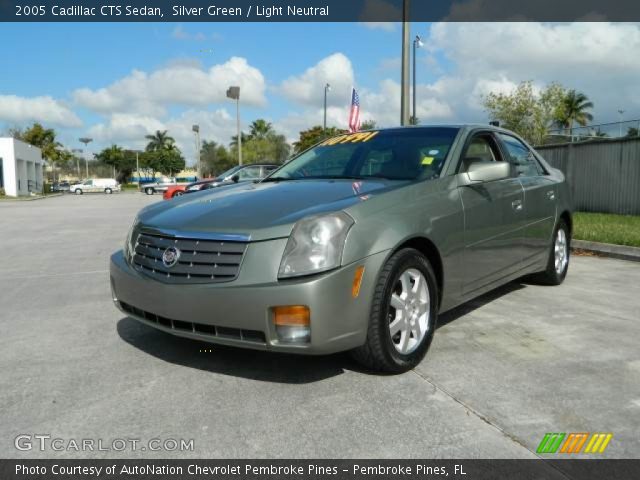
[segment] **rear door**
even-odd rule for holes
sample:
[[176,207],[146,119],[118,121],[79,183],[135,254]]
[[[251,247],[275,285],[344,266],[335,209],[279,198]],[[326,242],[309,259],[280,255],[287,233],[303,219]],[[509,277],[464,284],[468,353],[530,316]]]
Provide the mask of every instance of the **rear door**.
[[[515,177],[479,184],[467,185],[458,187],[463,206],[465,223],[464,281],[463,294],[469,294],[520,269],[523,253],[524,231],[523,207],[524,191],[519,179]],[[489,163],[505,161],[495,138],[491,132],[482,131],[476,133],[468,140],[460,160],[458,173],[465,172],[471,163],[480,161]]]
[[511,164],[516,175],[523,187],[524,193],[524,217],[526,221],[524,239],[524,256],[523,261],[527,264],[535,263],[540,257],[547,257],[555,223],[556,209],[556,186],[528,146],[514,136],[502,133],[497,134],[500,141],[505,155]]

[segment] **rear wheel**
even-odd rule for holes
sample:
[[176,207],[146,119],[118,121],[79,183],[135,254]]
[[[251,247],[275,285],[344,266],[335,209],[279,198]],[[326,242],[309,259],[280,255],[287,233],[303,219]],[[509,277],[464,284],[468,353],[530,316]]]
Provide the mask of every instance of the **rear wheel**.
[[354,358],[366,367],[380,371],[395,373],[402,373],[416,366],[424,357],[431,343],[437,322],[438,300],[438,289],[435,275],[429,261],[416,249],[404,249],[393,255],[383,267],[375,290],[368,330],[365,344],[353,351]]
[[570,243],[571,239],[568,227],[564,220],[560,220],[555,229],[546,270],[536,274],[531,277],[534,282],[546,285],[560,285],[564,280],[568,271],[570,256]]
[[84,192],[80,189],[75,189],[74,192],[76,195],[82,195],[83,193]]
[[154,193],[154,189],[150,187],[149,187],[145,189],[145,193],[148,195],[153,195]]

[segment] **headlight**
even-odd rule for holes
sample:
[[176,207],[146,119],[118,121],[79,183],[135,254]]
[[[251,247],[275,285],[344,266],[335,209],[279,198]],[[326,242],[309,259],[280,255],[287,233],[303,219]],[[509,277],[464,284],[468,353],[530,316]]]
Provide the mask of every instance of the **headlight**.
[[285,249],[279,270],[278,278],[286,278],[306,275],[326,271],[340,266],[347,234],[354,222],[350,216],[343,212],[339,212],[306,218],[298,221],[294,227]]
[[124,250],[124,256],[126,261],[130,263],[132,260],[135,253],[135,246],[137,239],[137,228],[139,224],[139,219],[136,217],[129,230],[125,239]]

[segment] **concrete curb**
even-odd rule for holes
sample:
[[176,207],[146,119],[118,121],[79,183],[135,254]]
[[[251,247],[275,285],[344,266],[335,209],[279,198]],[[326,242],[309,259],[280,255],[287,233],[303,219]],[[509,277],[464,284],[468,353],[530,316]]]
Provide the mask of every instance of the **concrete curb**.
[[20,202],[31,201],[42,200],[50,198],[62,196],[64,194],[62,193],[51,193],[53,194],[48,194],[43,196],[27,197],[8,198],[6,197],[2,199],[2,202]]
[[640,262],[640,248],[638,247],[625,246],[587,241],[577,240],[572,240],[571,244],[572,248],[596,253],[603,256],[625,260]]

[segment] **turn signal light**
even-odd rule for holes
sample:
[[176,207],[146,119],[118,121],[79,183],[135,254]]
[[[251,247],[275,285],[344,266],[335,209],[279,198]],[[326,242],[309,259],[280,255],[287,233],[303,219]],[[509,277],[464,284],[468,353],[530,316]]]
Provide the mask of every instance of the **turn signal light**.
[[359,295],[362,281],[365,268],[364,266],[360,266],[356,268],[352,285],[352,297],[356,299]]
[[279,306],[272,308],[273,315],[273,319],[276,329],[278,340],[283,343],[309,343],[311,335],[310,326],[310,309],[306,306]]
[[309,326],[310,322],[310,312],[308,306],[281,306],[273,308],[274,318],[274,324],[281,326]]

